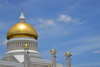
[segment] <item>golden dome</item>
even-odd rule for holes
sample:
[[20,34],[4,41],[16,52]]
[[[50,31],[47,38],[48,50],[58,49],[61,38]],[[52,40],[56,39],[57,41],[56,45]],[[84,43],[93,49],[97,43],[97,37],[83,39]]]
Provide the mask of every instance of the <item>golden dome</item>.
[[8,40],[12,38],[21,37],[28,37],[36,39],[38,38],[38,35],[35,29],[33,28],[35,27],[33,27],[27,23],[23,22],[20,22],[12,26],[9,30],[7,34],[7,38]]
[[23,47],[29,47],[29,45],[28,44],[24,44]]
[[66,55],[71,55],[70,52],[66,52]]
[[51,52],[56,52],[56,50],[55,49],[51,49],[50,53]]

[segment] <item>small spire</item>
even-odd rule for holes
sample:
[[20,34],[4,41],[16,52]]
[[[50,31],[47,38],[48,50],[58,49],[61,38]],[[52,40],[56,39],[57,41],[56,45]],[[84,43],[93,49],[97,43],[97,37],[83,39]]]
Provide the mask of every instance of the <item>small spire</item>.
[[20,22],[24,22],[25,20],[24,13],[23,12],[23,8],[21,14],[19,18]]

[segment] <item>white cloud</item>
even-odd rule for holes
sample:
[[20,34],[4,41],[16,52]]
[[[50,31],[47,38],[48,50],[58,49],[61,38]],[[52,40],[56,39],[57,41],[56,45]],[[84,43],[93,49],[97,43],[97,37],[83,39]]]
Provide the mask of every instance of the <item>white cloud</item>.
[[76,24],[82,24],[86,22],[84,21],[80,22],[80,19],[78,18],[73,19],[72,17],[62,14],[58,16],[60,17],[56,19],[58,20],[56,21],[68,22],[72,22]]
[[74,22],[76,24],[82,24],[86,22],[87,21],[82,21],[81,23],[79,18],[75,18],[77,19],[73,19],[72,22]]
[[7,40],[6,40],[1,43],[2,44],[6,44],[7,42]]
[[95,50],[97,51],[93,51],[92,53],[100,53],[100,50]]
[[51,20],[47,20],[45,19],[39,18],[39,20],[37,20],[41,23],[35,26],[37,26],[41,28],[48,26],[52,26],[55,25],[55,21],[50,19]]
[[[83,24],[85,21],[80,22],[80,19],[78,18],[74,19],[69,16],[63,14],[59,15],[58,16],[60,17],[56,19],[58,20],[53,21],[55,20],[49,19],[50,20],[39,18],[38,20],[40,23],[35,26],[42,28],[49,26],[59,25],[60,24],[56,23],[56,21],[61,22],[59,21],[66,22],[72,22],[76,24]],[[70,33],[66,33],[65,31],[64,35],[68,34]]]
[[62,14],[58,16],[60,17],[56,19],[58,20],[56,21],[60,21],[67,22],[72,20],[72,18],[71,17],[63,14]]
[[5,1],[5,4],[11,4],[7,1]]
[[0,3],[0,7],[6,5],[7,4],[11,4],[9,2],[5,0],[1,0]]
[[70,32],[64,32],[64,35],[68,35],[72,33]]
[[40,18],[39,17],[39,22],[40,22],[47,25],[55,25],[55,21],[54,21],[50,19],[51,20],[47,20]]

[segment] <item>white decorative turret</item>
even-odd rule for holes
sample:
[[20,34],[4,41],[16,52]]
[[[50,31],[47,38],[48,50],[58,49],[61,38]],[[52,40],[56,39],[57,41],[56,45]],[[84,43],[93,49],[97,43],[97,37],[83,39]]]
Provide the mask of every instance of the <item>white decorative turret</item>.
[[52,67],[56,67],[57,66],[56,63],[56,53],[57,53],[55,49],[51,49],[50,54],[52,55],[51,60],[52,58]]
[[72,56],[70,52],[65,52],[67,53],[63,56],[66,56],[66,65],[67,63],[66,67],[71,67],[71,62],[69,61],[71,61],[70,57]]
[[22,10],[20,17],[19,18],[20,22],[24,22],[25,20],[24,14]]
[[29,48],[29,45],[28,44],[24,44],[23,46],[25,51],[24,56],[24,67],[29,67],[29,50],[28,52]]

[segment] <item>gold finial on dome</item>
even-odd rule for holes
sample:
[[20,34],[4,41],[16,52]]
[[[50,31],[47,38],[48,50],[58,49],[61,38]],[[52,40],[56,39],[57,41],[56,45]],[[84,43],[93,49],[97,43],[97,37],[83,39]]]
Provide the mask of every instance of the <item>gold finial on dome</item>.
[[68,57],[72,56],[70,52],[66,52],[64,56]]
[[70,52],[66,52],[66,55],[70,55]]
[[50,52],[50,54],[55,55],[57,53],[55,49],[51,49]]
[[56,50],[55,49],[51,49],[50,53],[51,52],[56,52]]
[[24,44],[23,47],[29,47],[29,45],[28,44]]
[[35,29],[34,30],[34,26],[33,28],[30,24],[24,22],[25,18],[23,12],[21,12],[21,14],[20,19],[19,17],[20,22],[12,26],[9,30],[7,34],[7,38],[8,40],[12,38],[21,37],[26,37],[33,38],[37,40],[38,36],[38,35]]

